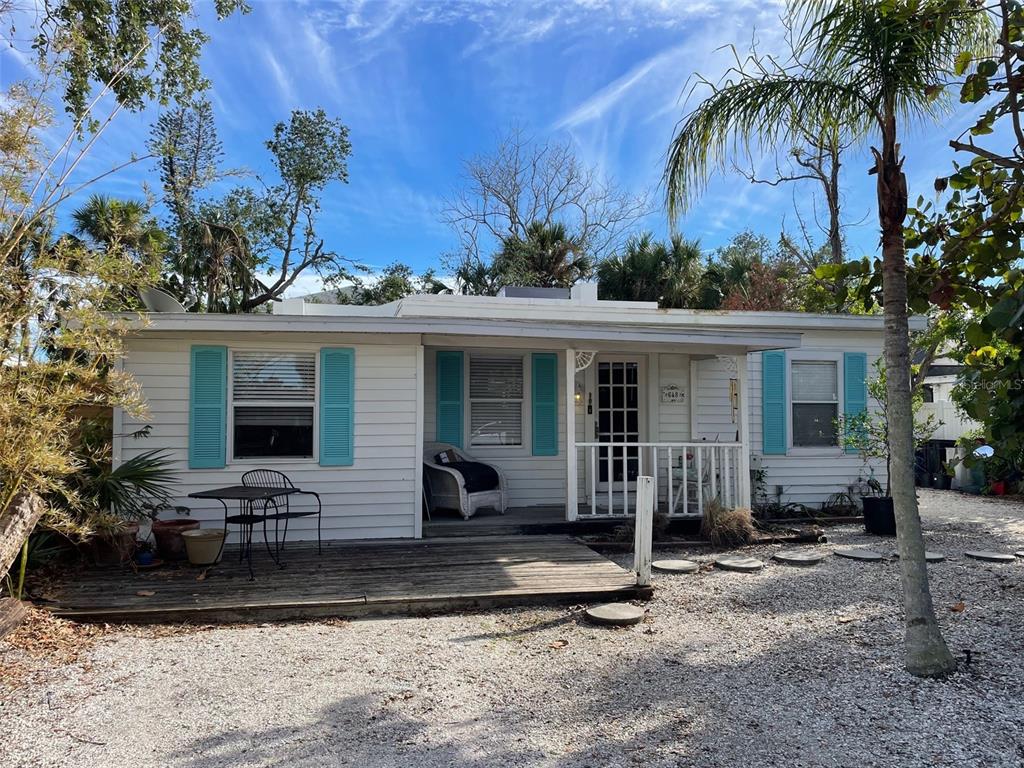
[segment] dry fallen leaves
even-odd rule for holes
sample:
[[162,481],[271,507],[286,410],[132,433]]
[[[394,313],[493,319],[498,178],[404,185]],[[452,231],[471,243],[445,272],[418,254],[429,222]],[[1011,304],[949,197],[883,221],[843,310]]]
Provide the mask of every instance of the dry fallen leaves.
[[949,609],[950,611],[959,613],[964,611],[966,607],[965,601],[960,601],[953,605]]
[[37,668],[50,669],[78,662],[83,652],[90,648],[99,638],[111,629],[105,625],[79,624],[54,617],[47,611],[31,607],[22,624],[0,641],[0,693],[4,688],[12,690],[22,683],[25,677]]
[[564,639],[560,639],[554,641],[549,644],[549,648],[556,649],[560,649],[565,647],[569,645],[569,641]]
[[138,590],[135,594],[140,597],[150,597],[155,595],[155,592],[151,590]]

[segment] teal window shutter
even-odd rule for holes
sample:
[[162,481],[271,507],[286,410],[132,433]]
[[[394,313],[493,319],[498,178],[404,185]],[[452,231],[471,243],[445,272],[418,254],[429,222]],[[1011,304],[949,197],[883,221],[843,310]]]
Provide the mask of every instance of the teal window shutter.
[[437,351],[436,356],[436,438],[438,442],[447,443],[460,448],[463,446],[464,390],[464,356],[462,351]]
[[553,353],[533,353],[532,358],[532,454],[536,456],[558,456],[558,370],[557,355]]
[[764,351],[762,355],[762,452],[767,455],[785,455],[787,447],[786,412],[787,406],[786,383],[786,354],[782,351]]
[[350,348],[321,348],[320,353],[319,434],[319,465],[324,466],[351,466],[354,462],[355,392],[355,350]]
[[[849,418],[867,411],[867,354],[860,352],[846,352],[844,356],[844,417]],[[848,453],[857,453],[857,448],[848,445],[844,450]]]
[[227,348],[223,346],[192,346],[190,357],[189,456],[189,467],[193,469],[209,469],[224,468],[226,459],[227,363]]

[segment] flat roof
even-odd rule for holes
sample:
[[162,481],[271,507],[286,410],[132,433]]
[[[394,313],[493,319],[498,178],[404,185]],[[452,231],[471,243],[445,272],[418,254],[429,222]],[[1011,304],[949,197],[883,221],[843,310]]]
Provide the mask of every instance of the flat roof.
[[[385,334],[540,339],[551,341],[641,343],[680,345],[712,354],[800,347],[803,333],[819,331],[883,333],[885,321],[881,316],[772,312],[660,309],[655,302],[598,301],[596,283],[575,285],[567,297],[529,291],[500,296],[414,295],[387,304],[375,306],[312,303],[299,299],[286,299],[271,305],[270,314],[149,313],[137,319],[137,332],[267,333],[272,332]],[[924,318],[911,318],[912,330],[924,329]]]

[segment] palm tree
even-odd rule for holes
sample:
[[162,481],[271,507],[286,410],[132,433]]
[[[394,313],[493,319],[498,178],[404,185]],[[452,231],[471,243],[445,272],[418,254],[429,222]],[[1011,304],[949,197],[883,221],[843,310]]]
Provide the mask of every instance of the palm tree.
[[906,666],[910,672],[927,677],[949,674],[956,666],[937,625],[928,583],[921,526],[913,484],[913,448],[906,264],[903,224],[909,203],[899,140],[901,124],[940,114],[946,102],[944,84],[951,81],[956,56],[965,51],[983,53],[991,44],[993,28],[987,13],[971,0],[919,0],[910,3],[887,0],[790,0],[788,22],[795,38],[794,59],[784,66],[771,59],[754,59],[752,71],[735,73],[681,121],[671,145],[665,173],[669,213],[674,218],[701,190],[712,170],[722,167],[731,150],[747,141],[762,150],[777,151],[797,139],[793,115],[814,126],[835,124],[857,139],[874,138],[878,144],[872,150],[881,236],[883,304],[885,319],[885,360],[892,455],[892,490],[895,503],[906,626]]
[[622,251],[600,262],[597,269],[601,297],[609,300],[658,302],[662,308],[675,308],[692,307],[702,271],[702,254],[699,241],[687,240],[678,234],[673,235],[669,244],[656,241],[650,232],[630,237]]
[[99,194],[92,194],[85,204],[72,213],[73,229],[74,233],[94,246],[107,249],[120,248],[131,254],[141,263],[147,263],[155,267],[159,267],[167,246],[167,236],[150,214],[147,206],[140,202],[131,200],[124,201]]
[[593,270],[592,261],[578,240],[570,236],[562,223],[547,224],[536,220],[526,228],[525,238],[511,236],[502,241],[502,247],[490,266],[490,270],[497,278],[498,285],[518,285],[565,288],[590,275]]

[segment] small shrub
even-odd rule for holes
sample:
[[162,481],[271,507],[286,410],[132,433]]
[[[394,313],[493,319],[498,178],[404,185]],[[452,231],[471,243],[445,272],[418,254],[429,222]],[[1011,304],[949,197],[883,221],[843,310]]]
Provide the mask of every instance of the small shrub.
[[735,547],[749,544],[753,539],[755,532],[751,510],[747,508],[740,508],[730,509],[725,507],[716,499],[705,506],[701,529],[702,535],[715,546],[724,547]]

